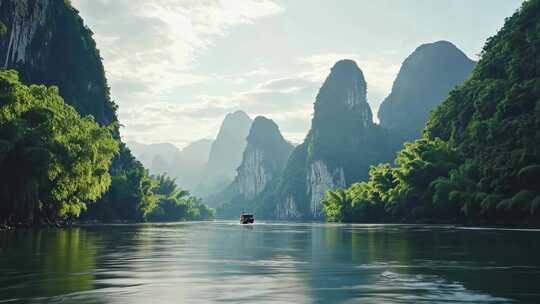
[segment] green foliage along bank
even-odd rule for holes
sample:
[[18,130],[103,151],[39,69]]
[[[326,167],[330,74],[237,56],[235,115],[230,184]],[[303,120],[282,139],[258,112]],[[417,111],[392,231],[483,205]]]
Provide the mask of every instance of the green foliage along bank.
[[[121,173],[112,177],[112,182],[109,190],[98,203],[91,205],[88,210],[83,216],[83,220],[96,220],[102,222],[112,222],[116,221],[129,222],[166,222],[196,220],[209,220],[214,218],[215,210],[202,203],[200,199],[192,196],[188,192],[177,187],[175,180],[165,175],[161,175],[154,177],[149,175],[147,170],[139,164],[123,169]],[[138,164],[136,160],[125,163]]]
[[155,207],[147,214],[146,219],[149,221],[165,221],[198,220],[206,220],[213,219],[215,215],[215,210],[210,208],[198,198],[190,196],[189,192],[178,188],[175,180],[165,175],[160,175],[156,177],[157,185],[153,192],[156,196],[157,201]]
[[450,93],[449,97],[434,111],[424,131],[423,139],[410,143],[399,153],[394,167],[383,165],[371,168],[368,182],[356,184],[348,189],[327,193],[323,203],[326,216],[329,220],[351,222],[407,222],[420,221],[495,224],[519,224],[540,225],[540,24],[540,0],[531,0],[524,3],[521,9],[508,19],[499,33],[487,41],[479,61],[470,79]]
[[118,168],[113,168],[111,185],[109,189],[97,203],[90,206],[87,211],[81,216],[85,220],[92,220],[109,222],[117,220],[130,221],[143,221],[146,215],[154,208],[156,200],[152,191],[156,184],[150,177],[147,170],[133,157],[125,145],[121,143],[119,155],[114,160]]
[[81,117],[74,108],[65,104],[56,87],[48,87],[40,85],[27,86],[20,83],[17,72],[9,70],[0,72],[0,224],[26,224],[54,222],[58,219],[78,215],[86,208],[86,203],[97,200],[108,188],[112,180],[108,171],[113,157],[118,151],[118,142],[112,137],[111,132],[107,127],[100,127],[91,116]]
[[[0,225],[5,226],[54,224],[60,220],[77,217],[83,213],[83,218],[104,221],[112,220],[153,221],[201,220],[214,218],[214,211],[186,192],[177,188],[174,180],[164,176],[150,177],[146,169],[128,153],[126,147],[113,137],[114,130],[108,127],[101,127],[91,116],[81,117],[73,107],[66,104],[55,87],[36,85],[27,86],[20,83],[17,71],[0,71]],[[118,162],[124,165],[110,176],[110,166],[115,155]]]

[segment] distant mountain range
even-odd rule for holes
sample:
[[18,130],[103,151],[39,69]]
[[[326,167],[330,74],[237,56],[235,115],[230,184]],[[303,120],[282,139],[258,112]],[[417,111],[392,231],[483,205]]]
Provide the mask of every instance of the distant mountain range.
[[205,198],[224,190],[236,178],[236,171],[241,163],[252,121],[246,113],[241,111],[227,114],[223,121],[218,134],[216,140],[203,139],[193,142],[181,150],[169,143],[151,144],[143,144],[133,141],[127,143],[133,153],[149,170],[153,175],[165,174],[176,179],[179,186],[197,195]]
[[[254,198],[235,196],[226,191],[212,199],[218,202],[225,203],[220,214],[231,215],[238,211],[238,206],[256,211],[259,216],[271,218],[320,218],[322,214],[321,201],[327,190],[347,187],[356,182],[367,180],[370,166],[391,161],[404,142],[419,138],[431,111],[439,105],[453,88],[465,81],[476,64],[450,42],[439,41],[420,46],[405,60],[396,79],[391,93],[383,102],[379,111],[380,125],[375,124],[366,97],[367,85],[362,72],[355,62],[348,60],[342,60],[335,64],[319,92],[316,99],[312,127],[303,143],[295,148],[280,176],[272,179],[263,190],[258,189]],[[251,165],[250,172],[258,172],[266,170],[262,165],[253,164],[253,153],[245,153],[243,163]],[[238,172],[237,180],[231,185],[238,194],[242,172]],[[273,155],[268,148],[263,148],[263,155]],[[250,174],[251,184],[257,181],[256,174]]]
[[[255,209],[260,216],[272,218],[320,218],[322,214],[321,201],[327,190],[347,187],[356,182],[367,180],[370,166],[391,161],[404,142],[419,138],[431,112],[442,102],[452,89],[467,79],[476,64],[450,42],[439,41],[419,46],[405,59],[389,95],[382,103],[378,115],[381,124],[375,124],[366,94],[368,87],[361,70],[353,60],[342,60],[336,63],[319,91],[315,102],[312,126],[303,143],[294,147],[282,137],[278,127],[273,121],[263,117],[257,117],[254,124],[246,113],[239,111],[226,115],[215,142],[205,141],[197,142],[182,151],[166,144],[145,146],[129,143],[135,154],[154,173],[166,173],[177,178],[180,185],[207,199],[212,206],[220,207],[221,215],[232,216],[242,209]],[[187,163],[185,153],[190,150],[197,151]]]
[[211,145],[213,141],[208,139],[201,139],[190,144],[181,150],[169,143],[155,144],[143,144],[132,141],[127,143],[132,152],[138,160],[142,162],[145,167],[149,169],[150,173],[155,175],[166,174],[171,177],[176,178],[177,184],[184,189],[192,191],[199,185],[203,172],[207,163]]

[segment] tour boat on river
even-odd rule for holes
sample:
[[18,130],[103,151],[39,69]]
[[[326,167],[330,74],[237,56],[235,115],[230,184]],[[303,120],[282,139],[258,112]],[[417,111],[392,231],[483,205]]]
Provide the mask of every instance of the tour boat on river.
[[240,217],[240,223],[243,224],[253,224],[254,222],[254,215],[252,214],[246,213],[242,213]]

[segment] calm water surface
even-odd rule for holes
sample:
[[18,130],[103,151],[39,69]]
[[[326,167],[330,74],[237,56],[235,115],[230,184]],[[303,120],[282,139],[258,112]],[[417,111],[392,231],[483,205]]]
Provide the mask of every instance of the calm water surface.
[[98,226],[61,231],[53,230],[0,232],[0,303],[260,303],[540,303],[540,231],[501,230],[389,225],[338,225],[318,223],[258,223],[252,226],[242,226],[234,222]]

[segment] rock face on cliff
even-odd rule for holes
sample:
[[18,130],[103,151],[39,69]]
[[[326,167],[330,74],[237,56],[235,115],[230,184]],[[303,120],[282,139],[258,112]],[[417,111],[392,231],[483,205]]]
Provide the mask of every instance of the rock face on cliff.
[[96,121],[102,125],[106,125],[118,121],[115,112],[116,106],[111,100],[100,56],[92,37],[93,33],[85,26],[77,11],[66,0],[2,0],[0,4],[0,21],[5,27],[5,32],[0,35],[0,67],[18,70],[24,83],[38,83],[58,86],[61,94],[67,103],[72,105],[83,115],[93,115]]
[[256,211],[260,207],[258,196],[277,180],[281,175],[289,157],[295,147],[284,139],[276,123],[270,119],[260,116],[254,120],[247,139],[247,146],[243,154],[242,162],[232,183],[227,189],[212,199],[216,205],[220,205],[219,214],[220,217],[236,217],[242,211]]
[[452,89],[466,80],[474,67],[475,62],[469,59],[464,53],[451,43],[446,41],[438,41],[438,42],[420,45],[404,62],[393,85],[391,93],[382,103],[378,114],[381,126],[391,131],[401,142],[419,138],[431,112],[446,98]]
[[233,191],[245,199],[252,199],[257,195],[263,191],[270,181],[281,174],[293,149],[292,145],[284,139],[274,121],[258,116],[254,121],[247,139],[247,147],[243,154],[243,159],[238,171],[236,178],[232,185]]
[[195,192],[198,195],[205,197],[223,191],[235,178],[237,169],[241,163],[243,154],[247,144],[246,138],[247,138],[252,122],[251,118],[244,111],[238,111],[226,115],[216,139],[213,143],[210,152],[207,164],[203,174],[202,180]]
[[367,85],[362,72],[353,60],[342,60],[335,64],[319,92],[315,104],[315,110],[311,128],[303,144],[299,145],[292,154],[281,178],[274,191],[272,199],[264,198],[267,204],[276,201],[273,216],[279,218],[316,218],[321,217],[321,200],[327,190],[345,187],[354,182],[365,180],[370,166],[391,159],[391,147],[386,132],[373,122],[371,110],[366,97]]

